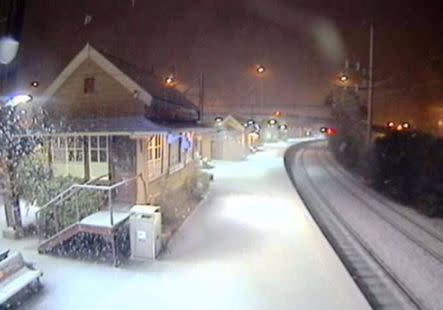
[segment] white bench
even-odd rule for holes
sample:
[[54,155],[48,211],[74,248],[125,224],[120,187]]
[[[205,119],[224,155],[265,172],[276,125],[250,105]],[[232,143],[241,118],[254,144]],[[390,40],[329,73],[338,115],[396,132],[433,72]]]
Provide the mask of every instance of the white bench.
[[5,303],[15,295],[25,288],[35,285],[38,290],[40,283],[40,278],[43,274],[41,271],[33,267],[32,264],[25,262],[21,254],[17,252],[9,253],[9,251],[0,252],[0,305]]

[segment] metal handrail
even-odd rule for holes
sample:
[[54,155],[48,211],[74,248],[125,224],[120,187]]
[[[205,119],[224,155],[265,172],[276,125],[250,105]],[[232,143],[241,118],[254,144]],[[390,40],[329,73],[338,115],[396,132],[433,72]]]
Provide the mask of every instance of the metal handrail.
[[[36,222],[37,223],[39,222],[39,218],[40,214],[48,208],[54,203],[58,201],[60,203],[70,198],[76,194],[78,193],[78,191],[74,191],[72,190],[76,189],[78,184],[74,184],[62,192],[60,193],[48,202],[37,210],[35,214]],[[86,184],[90,184],[99,180],[103,178],[109,174],[105,174],[90,180],[85,183]]]
[[[46,208],[47,207],[54,202],[61,198],[67,199],[70,197],[64,195],[75,188],[77,188],[79,184],[73,184],[67,189],[60,193],[44,205],[40,208],[39,207],[39,211]],[[93,182],[95,182],[103,178],[109,174],[105,174],[103,175],[98,177],[94,179],[92,179],[85,183],[84,185],[90,184]]]
[[[131,182],[142,176],[141,174],[136,176],[128,179],[125,179],[119,182],[109,186],[95,185],[90,185],[91,181],[84,184],[73,184],[66,190],[57,196],[36,212],[36,216],[37,222],[41,212],[45,209],[51,206],[51,203],[54,203],[58,199],[62,198],[59,203],[61,203],[67,199],[78,193],[79,191],[72,192],[72,193],[65,196],[62,195],[66,193],[75,189],[82,190],[80,189],[107,191],[108,193],[108,206],[110,214],[110,222],[112,226],[114,223],[113,216],[112,199],[111,194],[112,190],[127,183]],[[79,213],[78,204],[76,204],[77,221],[80,221],[80,217]],[[59,227],[57,227],[56,230],[57,234],[59,231]],[[99,177],[97,180],[103,177]],[[57,204],[53,206],[57,206]]]

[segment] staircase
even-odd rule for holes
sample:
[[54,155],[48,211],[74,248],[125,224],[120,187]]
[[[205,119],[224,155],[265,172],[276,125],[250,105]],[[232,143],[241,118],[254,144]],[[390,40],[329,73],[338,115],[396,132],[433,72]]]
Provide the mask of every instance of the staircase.
[[[38,248],[38,253],[43,254],[50,253],[54,248],[82,232],[102,235],[111,240],[113,235],[116,230],[122,223],[122,217],[120,213],[115,213],[116,210],[129,209],[129,204],[123,205],[118,203],[114,204],[112,200],[113,191],[122,186],[130,182],[135,181],[137,177],[133,177],[111,185],[96,185],[91,183],[97,182],[99,178],[84,184],[75,184],[71,186],[66,190],[59,194],[37,211],[36,216],[36,220],[40,242]],[[100,213],[105,213],[109,222],[102,224],[86,224],[88,219]],[[107,208],[106,212],[102,211]]]

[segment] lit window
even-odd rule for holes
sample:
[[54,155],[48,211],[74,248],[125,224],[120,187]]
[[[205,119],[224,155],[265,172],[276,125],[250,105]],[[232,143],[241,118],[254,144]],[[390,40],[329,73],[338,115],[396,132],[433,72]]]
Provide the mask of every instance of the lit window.
[[151,137],[147,144],[148,169],[149,179],[153,179],[163,174],[163,150],[165,142],[163,135],[158,134]]

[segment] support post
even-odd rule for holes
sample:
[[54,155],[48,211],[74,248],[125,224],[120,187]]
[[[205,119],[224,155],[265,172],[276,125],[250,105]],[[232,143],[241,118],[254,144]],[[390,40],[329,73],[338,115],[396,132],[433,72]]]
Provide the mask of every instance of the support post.
[[367,125],[366,144],[369,149],[371,143],[371,139],[373,112],[373,69],[374,47],[374,25],[372,19],[370,22],[370,27],[369,50],[369,65],[368,72],[369,70],[368,83],[368,94],[367,117]]
[[[80,214],[78,202],[78,196],[76,200],[75,198],[76,213],[77,217],[77,222],[81,221],[80,220]],[[78,195],[77,193],[76,195]]]
[[114,224],[113,212],[112,201],[112,196],[111,189],[109,189],[108,192],[108,206],[110,214],[110,223],[112,227]]
[[205,84],[204,75],[202,71],[200,74],[199,97],[199,103],[200,113],[199,117],[200,121],[203,121],[204,117],[204,109],[205,91]]

